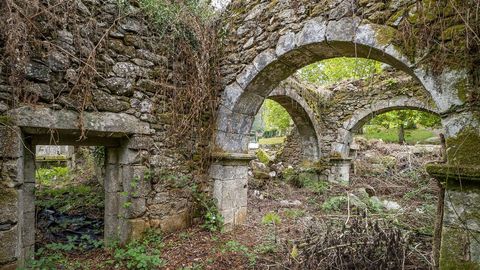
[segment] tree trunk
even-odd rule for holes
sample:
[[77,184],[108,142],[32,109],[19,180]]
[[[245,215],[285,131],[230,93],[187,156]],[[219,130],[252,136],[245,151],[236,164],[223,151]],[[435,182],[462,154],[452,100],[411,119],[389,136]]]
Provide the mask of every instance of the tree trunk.
[[439,265],[441,245],[441,239],[443,223],[444,210],[444,206],[445,190],[442,184],[438,181],[438,185],[440,189],[439,191],[439,195],[437,205],[435,225],[434,229],[433,242],[433,247],[432,254],[434,265],[434,269],[439,269]]
[[405,143],[405,140],[404,127],[403,123],[399,125],[398,130],[398,143],[401,144]]

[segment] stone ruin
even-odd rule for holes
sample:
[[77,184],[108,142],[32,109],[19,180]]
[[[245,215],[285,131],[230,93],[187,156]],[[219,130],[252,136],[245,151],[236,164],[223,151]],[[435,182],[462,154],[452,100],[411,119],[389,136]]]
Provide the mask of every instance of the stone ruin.
[[[206,182],[207,191],[214,197],[228,227],[243,224],[247,214],[247,179],[248,163],[253,157],[247,152],[248,136],[255,115],[266,97],[275,100],[285,107],[295,121],[301,141],[303,158],[313,161],[328,160],[330,167],[328,173],[330,181],[348,181],[349,163],[349,149],[353,132],[375,114],[398,108],[413,108],[440,114],[447,139],[447,163],[430,165],[426,168],[431,175],[445,182],[447,189],[441,251],[441,268],[480,265],[480,247],[471,238],[480,236],[480,220],[476,207],[479,203],[480,158],[479,107],[471,98],[478,94],[479,86],[473,67],[450,61],[451,65],[438,72],[434,47],[429,58],[423,51],[410,48],[397,41],[402,24],[408,20],[414,27],[422,27],[415,19],[418,12],[415,1],[346,1],[338,0],[316,1],[247,1],[235,0],[224,10],[225,48],[220,69],[223,89],[218,110],[214,143],[210,145],[212,161]],[[35,181],[34,150],[36,145],[106,146],[105,213],[105,238],[134,239],[149,227],[172,232],[191,225],[193,203],[188,191],[164,180],[166,174],[174,174],[194,178],[189,161],[194,157],[182,154],[183,150],[168,143],[167,131],[173,120],[162,104],[170,97],[157,94],[163,86],[155,81],[155,74],[171,72],[172,65],[162,53],[162,47],[154,28],[140,16],[126,16],[108,29],[118,11],[115,1],[80,1],[76,12],[89,15],[80,23],[85,33],[79,36],[69,31],[68,26],[50,31],[47,40],[40,41],[55,44],[52,49],[32,54],[24,74],[28,83],[24,90],[38,98],[33,102],[12,104],[16,87],[7,80],[4,67],[0,67],[0,170],[0,269],[11,269],[22,266],[33,255],[35,238],[35,216],[34,195]],[[341,56],[368,58],[383,62],[405,73],[377,80],[373,85],[366,85],[361,81],[346,82],[333,89],[320,90],[288,77],[301,67],[324,59]],[[79,75],[76,57],[100,38],[97,33],[108,32],[107,46],[97,53],[100,78],[91,87],[93,105],[80,114],[74,109],[77,101],[63,90],[73,86]],[[447,47],[465,32],[452,33],[462,22],[452,18],[446,21],[445,31],[441,33]],[[128,210],[119,206],[127,200],[133,205]],[[95,17],[97,24],[93,27],[86,18]],[[73,46],[80,41],[85,47]]]

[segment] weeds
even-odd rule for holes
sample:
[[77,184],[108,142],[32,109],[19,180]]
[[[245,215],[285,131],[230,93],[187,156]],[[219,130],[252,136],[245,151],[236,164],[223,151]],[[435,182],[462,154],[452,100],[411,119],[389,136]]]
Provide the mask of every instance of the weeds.
[[211,232],[216,232],[222,230],[224,221],[223,217],[220,213],[213,198],[209,197],[204,192],[200,192],[195,184],[191,189],[193,198],[199,206],[198,210],[199,214],[203,219],[202,228],[206,229]]

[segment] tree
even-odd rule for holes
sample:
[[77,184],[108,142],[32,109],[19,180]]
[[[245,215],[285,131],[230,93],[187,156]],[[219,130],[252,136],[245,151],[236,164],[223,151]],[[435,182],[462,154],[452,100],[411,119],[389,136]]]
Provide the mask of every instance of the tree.
[[384,127],[388,129],[393,128],[398,128],[398,142],[402,145],[405,141],[405,129],[409,129],[416,128],[417,124],[421,125],[425,127],[434,127],[440,125],[440,118],[433,114],[426,112],[415,110],[409,109],[407,110],[395,110],[381,114],[377,116],[370,120],[370,124],[374,125],[378,125]]
[[362,58],[350,58],[343,57],[339,58],[334,58],[325,60],[309,65],[299,70],[298,73],[302,78],[312,83],[324,85],[334,83],[348,79],[357,79],[364,78],[376,73],[380,73],[382,70],[382,63],[374,60]]
[[286,110],[282,106],[276,102],[272,100],[266,99],[263,105],[262,116],[265,124],[265,128],[267,131],[278,130],[282,133],[284,133],[290,125],[292,120],[290,116]]

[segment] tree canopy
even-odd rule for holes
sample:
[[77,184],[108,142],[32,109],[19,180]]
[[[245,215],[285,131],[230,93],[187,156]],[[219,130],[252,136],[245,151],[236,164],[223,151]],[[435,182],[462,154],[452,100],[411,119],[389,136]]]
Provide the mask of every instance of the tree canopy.
[[323,85],[335,83],[347,79],[359,79],[367,77],[382,71],[382,63],[374,60],[362,58],[350,58],[343,57],[339,58],[334,58],[321,61],[307,66],[299,70],[298,73],[302,78],[312,83]]

